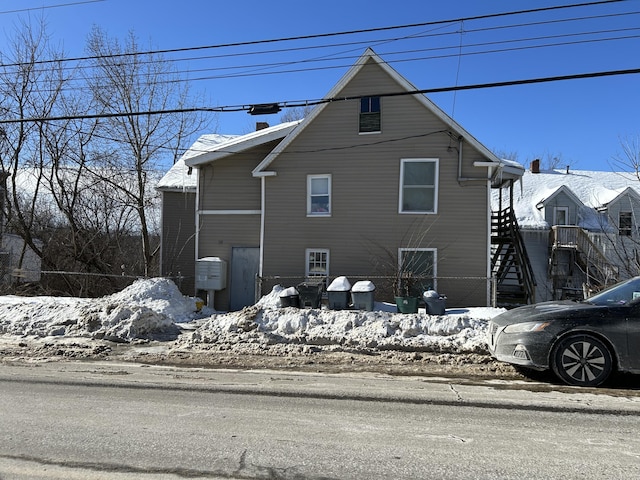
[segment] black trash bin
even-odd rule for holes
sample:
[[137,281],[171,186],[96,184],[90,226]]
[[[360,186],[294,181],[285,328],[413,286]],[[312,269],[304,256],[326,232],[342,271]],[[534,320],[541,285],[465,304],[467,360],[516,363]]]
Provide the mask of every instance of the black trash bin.
[[282,291],[279,295],[279,304],[281,308],[290,307],[294,307],[298,308],[300,305],[299,298],[299,294],[297,290],[293,287],[289,287]]
[[299,293],[300,305],[301,308],[319,308],[321,303],[324,284],[322,280],[317,281],[309,281],[301,283],[296,287]]

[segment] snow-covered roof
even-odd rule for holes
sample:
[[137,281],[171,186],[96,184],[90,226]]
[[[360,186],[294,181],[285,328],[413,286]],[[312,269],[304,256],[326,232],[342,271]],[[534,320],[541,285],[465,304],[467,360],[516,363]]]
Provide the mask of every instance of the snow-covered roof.
[[[627,194],[640,197],[640,181],[634,174],[626,172],[616,172],[577,170],[568,171],[564,170],[545,170],[537,174],[527,170],[514,188],[514,208],[519,226],[528,229],[545,229],[550,227],[545,219],[544,204],[560,192],[566,193],[573,197],[579,210],[578,219],[578,225],[585,229],[596,230],[602,228],[602,222],[598,212]],[[498,208],[499,191],[494,191],[492,200],[494,209]]]
[[197,176],[195,172],[191,172],[185,161],[211,151],[219,145],[230,141],[238,137],[238,135],[210,134],[206,134],[199,137],[162,178],[156,187],[160,190],[177,190],[182,191],[191,190],[195,191],[197,184]]
[[286,137],[301,121],[287,122],[274,126],[252,132],[248,134],[235,137],[213,146],[205,152],[201,152],[197,154],[185,159],[185,164],[189,167],[195,167],[235,154],[242,152],[254,147],[276,140]]

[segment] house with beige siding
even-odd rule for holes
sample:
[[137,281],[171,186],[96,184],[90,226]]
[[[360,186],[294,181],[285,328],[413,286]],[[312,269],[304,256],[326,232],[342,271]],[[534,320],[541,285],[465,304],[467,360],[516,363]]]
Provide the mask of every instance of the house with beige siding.
[[[367,279],[376,284],[375,299],[393,301],[392,283],[399,269],[420,281],[412,289],[431,287],[448,296],[447,306],[489,305],[491,301],[493,270],[497,262],[493,260],[491,190],[519,179],[524,170],[519,164],[499,159],[369,48],[303,121],[275,126],[222,143],[208,152],[186,158],[185,165],[196,171],[194,262],[208,258],[225,263],[225,280],[215,294],[214,308],[238,310],[268,292],[275,282],[287,286],[314,279],[346,276],[352,281]],[[175,228],[168,220],[162,226]]]
[[161,196],[161,238],[160,267],[161,275],[172,279],[185,294],[193,294],[195,290],[195,259],[196,233],[195,224],[197,177],[197,171],[186,165],[185,161],[189,158],[209,152],[221,144],[234,139],[237,135],[206,134],[199,137],[160,180],[156,187]]

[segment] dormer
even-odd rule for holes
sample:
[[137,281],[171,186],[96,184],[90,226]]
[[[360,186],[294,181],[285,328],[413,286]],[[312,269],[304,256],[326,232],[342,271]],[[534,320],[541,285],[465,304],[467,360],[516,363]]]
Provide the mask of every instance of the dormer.
[[559,225],[578,225],[578,212],[584,205],[580,199],[564,184],[556,189],[536,204],[537,209],[543,211],[545,220],[550,226]]
[[614,192],[616,195],[609,201],[600,205],[597,210],[605,215],[612,230],[624,237],[637,236],[638,234],[640,222],[640,195],[634,188],[628,187]]

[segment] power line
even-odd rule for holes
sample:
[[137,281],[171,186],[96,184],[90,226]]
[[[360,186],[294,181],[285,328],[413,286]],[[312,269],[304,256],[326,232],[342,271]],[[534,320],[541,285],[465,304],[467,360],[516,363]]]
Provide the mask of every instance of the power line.
[[[248,65],[214,67],[201,69],[183,70],[169,70],[165,72],[155,72],[158,77],[154,83],[178,83],[190,81],[197,81],[249,77],[253,76],[308,72],[344,68],[350,66],[345,64],[333,65],[325,67],[322,66],[265,72],[266,68],[343,60],[351,61],[358,56],[334,56],[330,58],[303,59],[284,62],[277,62]],[[501,40],[486,42],[462,44],[462,50],[449,54],[422,56],[416,56],[395,60],[386,60],[390,64],[413,62],[475,55],[482,55],[546,48],[635,39],[640,37],[640,35],[630,35],[580,40],[537,44],[514,47],[510,47],[472,51],[465,51],[473,48],[504,44],[508,45],[517,43],[572,38],[583,36],[640,31],[640,28],[621,28],[623,29],[603,30]],[[178,78],[163,80],[158,78],[165,75],[177,76],[187,73],[192,74],[196,73],[243,69],[260,69],[260,71],[233,73],[198,77],[194,78]],[[413,54],[459,49],[459,46],[448,45],[428,48],[386,52],[385,57],[390,57],[396,55]],[[67,86],[63,86],[62,90],[66,91],[89,90],[90,86],[74,86],[70,84],[81,80],[72,78]],[[93,80],[99,82],[102,77],[93,77]]]
[[[201,46],[152,50],[137,52],[125,52],[100,55],[79,57],[64,59],[53,59],[36,61],[29,64],[39,64],[102,59],[119,57],[153,55],[212,49],[249,46],[274,43],[305,40],[359,34],[441,25],[446,24],[456,24],[463,22],[510,16],[577,8],[623,2],[629,0],[599,0],[590,2],[545,7],[480,15],[444,20],[439,20],[409,24],[379,27],[297,36],[267,39]],[[23,63],[16,63],[12,64],[0,64],[0,67],[19,66],[26,65]],[[103,0],[86,0],[90,1],[105,1]]]
[[[368,93],[366,96],[392,97],[401,96],[438,93],[467,90],[482,89],[573,80],[636,74],[640,74],[640,68],[633,69],[615,70],[556,76],[486,83],[433,88],[398,92],[383,92],[373,95]],[[53,117],[34,117],[22,119],[6,119],[0,120],[0,124],[8,124],[38,122],[47,122],[65,120],[93,119],[125,117],[146,116],[165,114],[207,112],[225,113],[230,112],[247,111],[256,106],[244,104],[218,107],[199,107],[187,108],[98,114],[69,115]],[[268,105],[276,105],[282,108],[294,108],[361,99],[364,95],[355,95],[353,96],[337,97],[313,100],[274,102]]]
[[0,14],[11,14],[42,10],[47,9],[59,8],[63,7],[74,6],[85,4],[103,2],[107,0],[86,0],[84,1],[79,1],[70,3],[50,5],[45,6],[20,9],[4,11],[0,11]]

